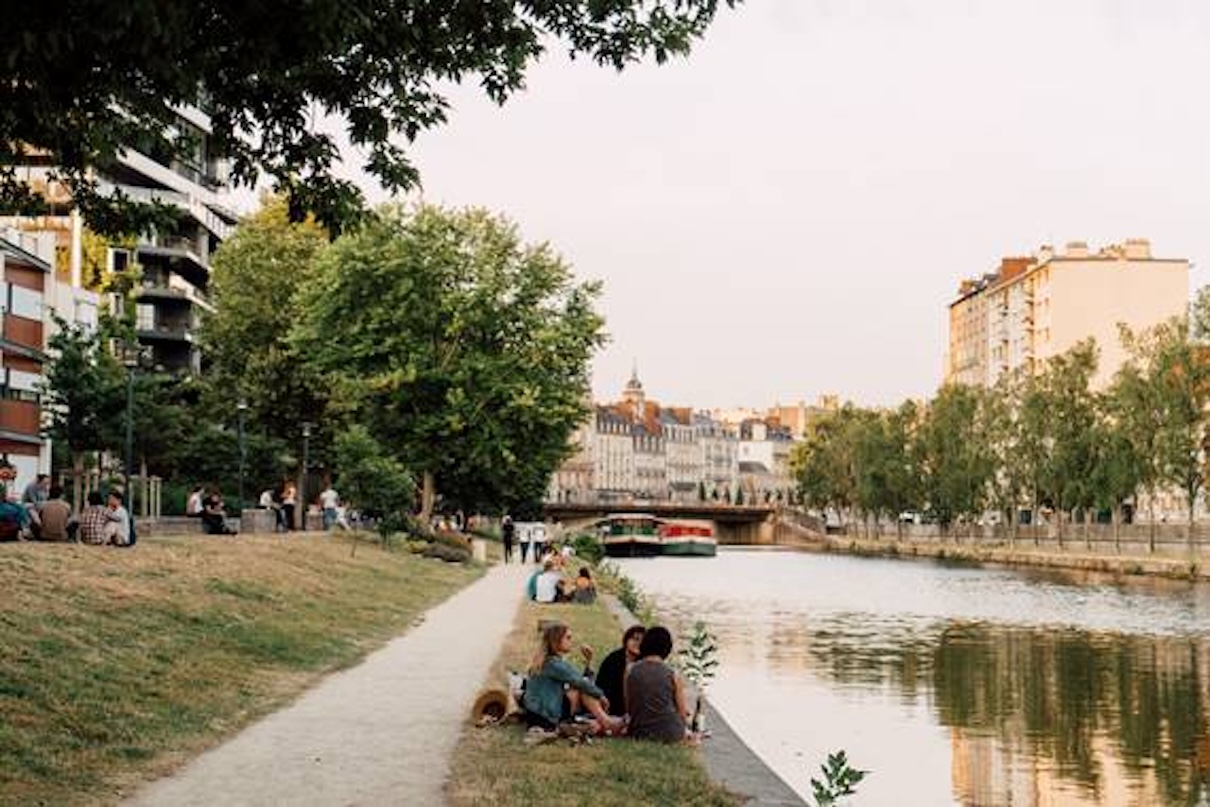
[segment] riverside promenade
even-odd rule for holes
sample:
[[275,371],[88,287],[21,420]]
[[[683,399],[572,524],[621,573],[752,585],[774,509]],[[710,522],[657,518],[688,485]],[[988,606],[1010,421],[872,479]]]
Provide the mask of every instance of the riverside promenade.
[[368,805],[391,804],[437,805],[445,802],[444,788],[452,755],[474,699],[511,628],[529,569],[523,566],[496,565],[485,576],[428,612],[420,624],[374,653],[357,666],[328,677],[293,704],[253,724],[227,742],[199,756],[176,774],[147,786],[126,803],[140,807],[183,807],[187,805]]

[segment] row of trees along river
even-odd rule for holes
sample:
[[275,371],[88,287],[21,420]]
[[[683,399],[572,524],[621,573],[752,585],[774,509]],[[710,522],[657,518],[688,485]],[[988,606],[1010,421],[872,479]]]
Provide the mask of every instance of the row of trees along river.
[[1202,289],[1189,313],[1140,332],[1119,329],[1127,359],[1104,389],[1093,385],[1100,350],[1092,339],[1043,364],[1036,373],[1010,373],[990,388],[946,384],[925,404],[908,400],[895,409],[871,409],[847,405],[821,422],[792,455],[792,466],[807,505],[834,509],[867,526],[889,519],[899,525],[902,511],[920,511],[947,531],[957,522],[975,523],[990,511],[1001,513],[1009,539],[1016,537],[1019,508],[1053,510],[1060,540],[1066,523],[1089,522],[1106,513],[1118,530],[1125,503],[1144,499],[1154,525],[1157,494],[1176,490],[1185,496],[1191,541],[1195,502],[1205,483],[1210,392],[1210,290]]

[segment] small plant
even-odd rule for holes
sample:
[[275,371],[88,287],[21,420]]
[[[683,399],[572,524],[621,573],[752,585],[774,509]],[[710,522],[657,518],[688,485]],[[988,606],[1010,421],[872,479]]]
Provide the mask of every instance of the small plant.
[[704,698],[706,687],[716,674],[719,664],[716,638],[710,632],[704,622],[697,621],[690,632],[687,645],[680,651],[680,666],[685,676],[693,685],[697,692],[695,707],[690,729],[698,733],[703,729],[704,713]]
[[810,781],[817,807],[831,807],[840,803],[841,797],[855,795],[855,787],[869,772],[855,769],[849,765],[846,753],[843,749],[833,754],[829,754],[825,765],[820,766],[824,776],[823,782],[813,777]]

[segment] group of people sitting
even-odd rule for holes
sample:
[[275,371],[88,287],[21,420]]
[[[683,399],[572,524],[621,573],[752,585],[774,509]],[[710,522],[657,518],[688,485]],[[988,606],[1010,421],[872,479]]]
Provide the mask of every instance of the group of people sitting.
[[581,567],[575,578],[566,577],[563,572],[564,563],[560,561],[559,556],[547,558],[543,563],[542,567],[531,575],[527,583],[527,595],[530,600],[541,603],[566,603],[589,604],[595,602],[597,593],[595,584],[587,567]]
[[555,622],[543,628],[541,644],[528,671],[521,703],[526,724],[542,730],[556,731],[561,723],[576,721],[589,723],[594,733],[605,735],[624,734],[632,738],[671,743],[696,741],[688,728],[691,715],[687,707],[686,688],[680,677],[667,663],[673,644],[671,633],[663,626],[647,628],[637,624],[625,630],[621,647],[608,654],[595,674],[590,667],[594,653],[588,645],[580,648],[586,667],[580,672],[564,657],[574,649],[573,635],[566,624]]
[[[132,546],[136,540],[131,516],[125,505],[123,492],[113,487],[106,496],[95,490],[88,493],[86,505],[78,515],[63,497],[63,487],[51,483],[48,475],[40,474],[24,488],[19,501],[5,495],[0,498],[0,541],[31,540],[53,542],[77,542],[96,545]],[[0,482],[6,489],[15,475],[11,465],[3,464],[0,468]]]

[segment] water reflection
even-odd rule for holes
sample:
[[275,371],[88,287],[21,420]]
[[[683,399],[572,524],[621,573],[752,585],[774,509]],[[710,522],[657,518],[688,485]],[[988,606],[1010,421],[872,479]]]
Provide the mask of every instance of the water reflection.
[[842,744],[859,763],[878,772],[864,784],[858,804],[1040,805],[1045,804],[1210,805],[1210,587],[1169,581],[1124,581],[1106,577],[944,567],[926,563],[748,552],[724,553],[714,560],[629,562],[626,571],[651,593],[678,628],[704,617],[720,635],[723,667],[715,698],[736,727],[800,793],[807,793],[811,762]]

